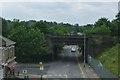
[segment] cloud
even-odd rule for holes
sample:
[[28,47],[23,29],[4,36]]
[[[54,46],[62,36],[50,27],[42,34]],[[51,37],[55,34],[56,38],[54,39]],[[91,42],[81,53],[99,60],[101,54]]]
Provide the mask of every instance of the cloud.
[[2,9],[2,17],[4,17],[8,19],[12,19],[17,18],[21,20],[31,20],[29,19],[42,20],[40,19],[50,21],[65,22],[74,24],[77,23],[81,24],[94,23],[95,21],[96,20],[101,17],[106,17],[112,20],[117,13],[117,3],[115,2],[108,2],[110,3],[104,2],[18,2],[7,2],[5,3],[1,3],[3,4]]
[[0,16],[2,16],[2,3],[0,3]]
[[0,2],[118,2],[120,0],[0,0]]

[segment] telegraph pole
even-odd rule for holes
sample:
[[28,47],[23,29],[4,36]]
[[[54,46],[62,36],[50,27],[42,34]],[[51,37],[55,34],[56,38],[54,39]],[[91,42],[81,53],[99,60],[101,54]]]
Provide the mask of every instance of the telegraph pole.
[[85,55],[86,51],[85,53],[86,48],[85,50],[86,46],[86,42],[85,35],[84,33],[84,68],[85,66]]

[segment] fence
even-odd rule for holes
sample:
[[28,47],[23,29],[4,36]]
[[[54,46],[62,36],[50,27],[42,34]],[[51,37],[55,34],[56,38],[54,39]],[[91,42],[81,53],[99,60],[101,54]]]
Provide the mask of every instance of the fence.
[[93,68],[100,76],[102,78],[118,78],[115,76],[107,70],[102,66],[101,62],[93,58],[89,55],[88,56],[88,62]]
[[[3,78],[3,69],[0,69],[0,80],[4,79]],[[1,66],[1,65],[0,64],[0,66]]]

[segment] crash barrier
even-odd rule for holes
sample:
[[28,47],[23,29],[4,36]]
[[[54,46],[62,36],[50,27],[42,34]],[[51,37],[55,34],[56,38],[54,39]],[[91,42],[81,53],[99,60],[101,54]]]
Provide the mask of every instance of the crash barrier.
[[98,73],[101,78],[118,78],[106,69],[103,67],[102,63],[98,60],[97,60],[89,55],[88,56],[88,64],[90,64],[90,65],[96,72],[97,73]]

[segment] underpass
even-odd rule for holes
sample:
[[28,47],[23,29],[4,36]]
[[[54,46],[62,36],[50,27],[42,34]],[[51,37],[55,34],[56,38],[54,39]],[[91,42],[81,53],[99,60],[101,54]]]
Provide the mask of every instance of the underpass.
[[[61,59],[55,64],[49,67],[51,68],[49,69],[47,74],[58,75],[62,74],[67,75],[67,78],[98,78],[98,76],[94,71],[93,69],[88,67],[88,64],[84,65],[86,66],[84,68],[83,62],[79,60],[79,59],[82,54],[83,53],[79,53],[79,52],[76,47],[76,51],[75,52],[71,52],[71,48],[74,46],[65,46],[64,49],[64,51],[63,51]],[[62,77],[56,76],[59,78],[65,78],[61,76]]]
[[[69,45],[71,46],[65,45],[63,48],[63,50],[61,54],[59,55],[60,59],[58,61],[54,61],[50,63],[46,63],[44,64],[43,62],[44,67],[45,67],[43,71],[40,71],[39,67],[41,66],[38,64],[33,64],[23,65],[19,65],[16,70],[16,76],[19,70],[19,77],[23,78],[23,77],[27,75],[28,76],[30,77],[28,78],[40,78],[42,76],[46,79],[63,79],[67,80],[71,79],[75,78],[73,79],[88,78],[99,78],[99,77],[91,67],[90,68],[88,64],[85,64],[85,68],[83,63],[84,62],[80,60],[82,53],[78,51],[77,47],[76,45],[75,51],[76,52],[71,52],[72,47],[75,47],[74,45]],[[25,74],[24,75],[23,70],[27,70],[27,73]]]

